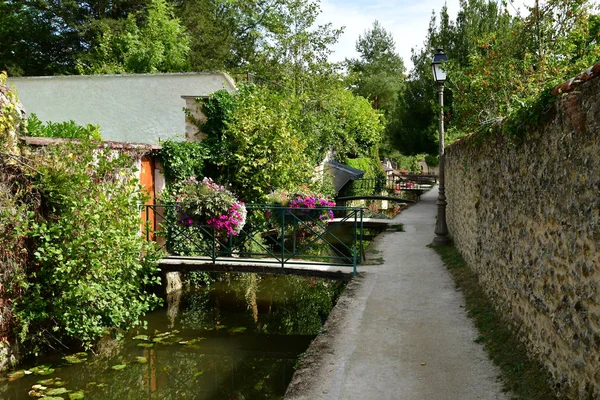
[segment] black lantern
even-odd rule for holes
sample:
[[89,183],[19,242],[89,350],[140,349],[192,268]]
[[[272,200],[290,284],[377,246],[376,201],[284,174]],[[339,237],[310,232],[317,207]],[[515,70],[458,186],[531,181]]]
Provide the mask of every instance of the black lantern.
[[448,56],[444,53],[442,49],[438,49],[436,54],[434,55],[432,63],[432,69],[434,78],[436,82],[443,84],[446,80],[446,72],[443,68],[443,63],[448,60]]

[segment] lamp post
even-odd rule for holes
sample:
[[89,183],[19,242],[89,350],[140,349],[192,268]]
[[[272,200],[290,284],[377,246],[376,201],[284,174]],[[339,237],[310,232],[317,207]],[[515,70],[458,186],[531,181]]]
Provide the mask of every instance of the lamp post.
[[446,205],[447,205],[445,193],[445,175],[444,171],[445,167],[444,146],[444,132],[443,109],[443,102],[444,84],[446,80],[446,73],[443,67],[443,63],[447,61],[449,57],[439,48],[433,58],[432,65],[433,75],[437,85],[440,106],[439,125],[439,191],[438,198],[436,203],[438,208],[435,235],[432,245],[436,246],[440,246],[449,244],[448,231],[446,223]]

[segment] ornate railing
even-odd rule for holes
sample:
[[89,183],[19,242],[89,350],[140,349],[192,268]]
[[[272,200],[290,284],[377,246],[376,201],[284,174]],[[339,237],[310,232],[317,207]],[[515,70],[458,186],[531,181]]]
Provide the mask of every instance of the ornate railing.
[[[148,222],[152,220],[155,230],[147,229],[145,233],[147,239],[157,241],[170,257],[185,256],[213,261],[242,262],[279,264],[283,267],[292,264],[319,263],[329,265],[352,267],[355,275],[357,265],[364,256],[363,241],[363,208],[353,207],[292,208],[270,205],[246,204],[247,214],[246,223],[237,236],[228,236],[209,226],[186,226],[180,223],[176,204],[153,204],[141,206]],[[330,213],[338,217],[333,222],[329,217]]]

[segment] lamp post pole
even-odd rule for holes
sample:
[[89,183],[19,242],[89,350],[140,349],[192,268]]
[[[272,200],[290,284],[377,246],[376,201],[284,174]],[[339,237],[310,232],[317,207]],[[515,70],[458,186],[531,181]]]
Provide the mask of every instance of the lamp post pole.
[[448,59],[441,49],[438,50],[434,57],[432,64],[432,68],[437,85],[440,108],[439,121],[439,183],[437,203],[437,219],[434,238],[432,244],[435,246],[449,245],[450,241],[448,237],[448,231],[446,223],[446,205],[447,205],[445,193],[445,165],[444,132],[443,105],[444,83],[446,79],[446,72],[441,68],[441,64]]

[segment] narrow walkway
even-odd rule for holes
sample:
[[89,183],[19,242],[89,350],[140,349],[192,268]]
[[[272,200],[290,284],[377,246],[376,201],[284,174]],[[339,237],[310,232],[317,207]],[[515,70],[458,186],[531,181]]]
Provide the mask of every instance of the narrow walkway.
[[286,400],[306,399],[375,400],[444,400],[507,399],[498,380],[499,371],[487,357],[482,346],[474,342],[478,334],[465,312],[462,294],[456,290],[451,277],[436,252],[427,246],[433,240],[436,211],[437,186],[422,196],[420,202],[402,213],[394,220],[404,224],[406,232],[387,232],[376,245],[384,261],[383,265],[361,267],[359,276],[350,283],[328,320],[321,335],[312,343],[301,366],[296,372],[285,396]]

